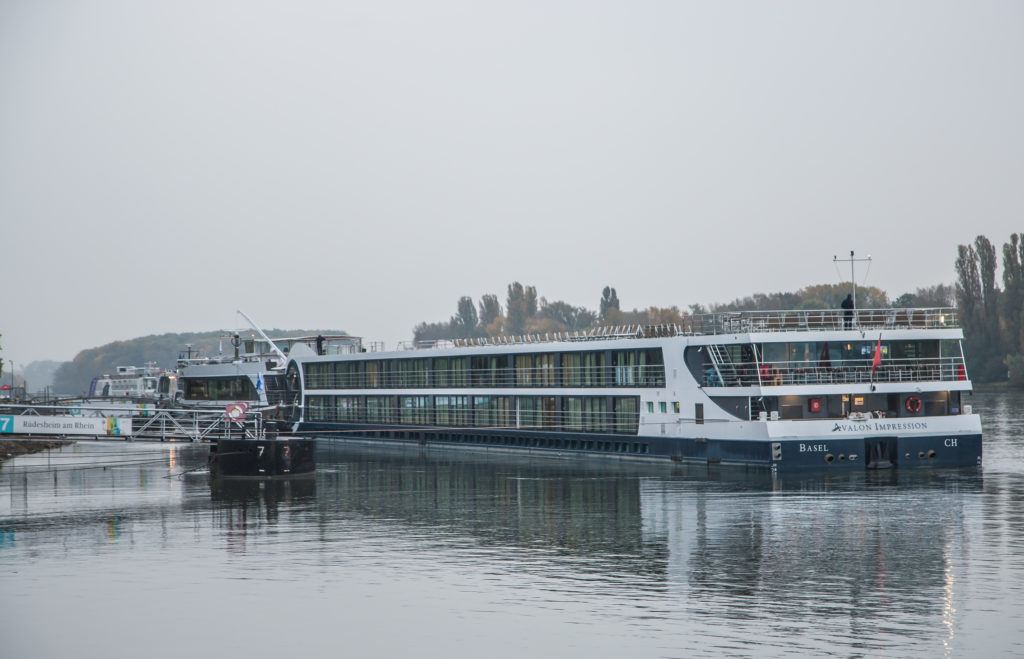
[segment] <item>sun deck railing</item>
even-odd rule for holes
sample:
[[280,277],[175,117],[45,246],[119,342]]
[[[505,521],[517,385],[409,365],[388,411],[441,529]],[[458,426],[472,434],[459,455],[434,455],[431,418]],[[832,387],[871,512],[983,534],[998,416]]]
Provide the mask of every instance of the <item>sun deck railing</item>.
[[956,309],[948,307],[931,308],[881,309],[858,309],[849,311],[839,309],[749,311],[721,312],[697,315],[692,318],[692,331],[696,334],[713,334],[822,330],[845,330],[929,329],[959,328]]
[[818,362],[749,362],[733,364],[736,370],[720,376],[710,365],[703,373],[703,385],[708,387],[775,386],[822,384],[926,382],[967,380],[967,372],[963,361],[959,356],[921,359],[886,359],[872,373],[871,362],[839,363],[824,367]]
[[579,342],[634,338],[640,339],[684,335],[712,335],[736,333],[830,330],[943,329],[960,327],[956,309],[951,307],[927,308],[888,308],[851,310],[849,315],[841,309],[742,311],[717,312],[684,317],[681,323],[645,325],[604,326],[587,330],[510,335],[399,343],[399,350],[435,348],[500,346],[556,342]]

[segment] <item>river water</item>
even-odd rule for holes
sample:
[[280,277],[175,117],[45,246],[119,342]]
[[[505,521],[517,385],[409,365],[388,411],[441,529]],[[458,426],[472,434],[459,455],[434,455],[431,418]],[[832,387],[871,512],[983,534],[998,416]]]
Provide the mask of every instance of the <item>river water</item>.
[[92,442],[10,461],[0,471],[0,657],[517,657],[870,656],[1024,656],[1024,394],[975,394],[972,401],[983,417],[985,467],[965,470],[771,477],[770,473],[534,460],[433,452],[391,452],[323,445],[315,478],[288,482],[216,484],[202,470],[206,446]]

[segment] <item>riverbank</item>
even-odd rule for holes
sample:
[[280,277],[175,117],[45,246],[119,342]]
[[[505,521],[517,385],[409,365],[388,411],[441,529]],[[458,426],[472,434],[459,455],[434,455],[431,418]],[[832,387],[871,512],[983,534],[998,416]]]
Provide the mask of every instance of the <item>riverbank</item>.
[[39,452],[56,448],[72,443],[64,440],[0,440],[0,465],[8,459],[22,455]]

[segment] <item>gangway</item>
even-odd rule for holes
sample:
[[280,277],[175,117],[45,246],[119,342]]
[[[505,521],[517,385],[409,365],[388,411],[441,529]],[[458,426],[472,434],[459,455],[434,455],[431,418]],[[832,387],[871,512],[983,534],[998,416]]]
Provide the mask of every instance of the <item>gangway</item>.
[[223,409],[167,409],[93,405],[86,407],[79,405],[0,405],[0,438],[30,437],[175,442],[202,442],[225,438],[265,439],[269,426],[276,432],[276,423],[267,424],[262,411],[242,409],[231,415]]

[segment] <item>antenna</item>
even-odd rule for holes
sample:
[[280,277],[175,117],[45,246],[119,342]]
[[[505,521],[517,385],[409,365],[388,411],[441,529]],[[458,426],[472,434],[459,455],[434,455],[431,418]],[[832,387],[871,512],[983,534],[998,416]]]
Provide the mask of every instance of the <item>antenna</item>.
[[833,258],[834,263],[843,262],[849,262],[851,267],[852,297],[854,305],[854,308],[857,308],[856,301],[856,284],[854,270],[854,266],[855,262],[867,262],[870,264],[872,258],[869,253],[865,258],[855,258],[854,251],[851,250],[849,259],[838,259],[837,255]]

